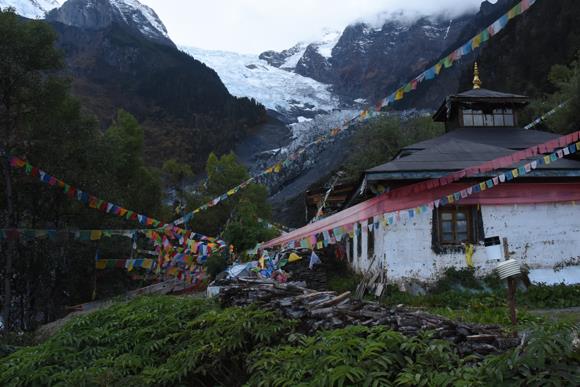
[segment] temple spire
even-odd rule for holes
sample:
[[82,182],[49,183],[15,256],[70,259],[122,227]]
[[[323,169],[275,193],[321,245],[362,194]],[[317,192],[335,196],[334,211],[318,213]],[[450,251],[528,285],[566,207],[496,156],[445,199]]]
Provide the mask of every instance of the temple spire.
[[478,63],[476,62],[475,61],[474,68],[473,89],[480,89],[482,84],[482,81],[480,80],[479,73]]

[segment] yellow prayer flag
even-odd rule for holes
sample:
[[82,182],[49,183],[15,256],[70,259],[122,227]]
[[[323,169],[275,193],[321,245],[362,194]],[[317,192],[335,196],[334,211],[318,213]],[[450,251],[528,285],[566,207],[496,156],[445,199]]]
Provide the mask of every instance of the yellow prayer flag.
[[127,271],[129,272],[133,271],[134,267],[135,260],[134,260],[130,259],[132,260],[128,260]]
[[151,268],[153,264],[153,260],[149,259],[144,259],[142,267],[145,269],[151,269]]
[[474,250],[474,246],[471,244],[467,244],[465,249],[466,257],[466,261],[467,265],[469,268],[473,268],[474,266],[473,260]]
[[90,240],[92,241],[96,241],[101,239],[102,237],[102,231],[98,230],[91,230],[90,235]]
[[282,164],[280,163],[276,164],[274,167],[274,171],[275,173],[279,173],[280,172],[282,168]]
[[448,197],[447,195],[448,202],[450,203],[454,203],[454,197],[453,195],[449,195]]
[[435,73],[438,74],[441,72],[443,66],[442,63],[437,63],[435,66]]
[[486,184],[484,183],[480,183],[480,189],[481,191],[485,191],[487,188]]
[[519,176],[519,172],[518,169],[513,169],[512,172],[512,174],[514,177],[515,178]]
[[271,167],[267,169],[266,168],[265,173],[270,174],[273,172],[274,168],[275,167]]
[[395,95],[395,100],[400,100],[404,98],[404,93],[403,89],[399,89],[399,91],[398,89]]
[[96,269],[100,270],[104,270],[105,269],[107,265],[107,261],[105,260],[97,260],[96,263]]
[[482,39],[481,33],[480,33],[471,40],[472,45],[472,49],[474,49],[478,48],[481,44],[481,37]]
[[551,160],[549,156],[545,156],[544,159],[544,161],[546,165],[551,163]]
[[320,241],[318,242],[317,243],[317,249],[322,249],[323,247],[323,243],[324,242]]
[[302,259],[302,257],[301,257],[295,253],[292,253],[289,255],[288,262],[291,263],[298,261]]

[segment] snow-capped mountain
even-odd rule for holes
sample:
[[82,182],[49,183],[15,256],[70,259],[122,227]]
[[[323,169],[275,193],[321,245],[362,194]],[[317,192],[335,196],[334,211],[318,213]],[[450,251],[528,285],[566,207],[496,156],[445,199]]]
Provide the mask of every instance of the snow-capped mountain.
[[280,52],[272,51],[267,51],[259,55],[259,58],[266,61],[272,66],[288,70],[294,71],[303,57],[304,57],[307,51],[313,51],[325,58],[330,58],[332,55],[332,50],[338,41],[342,33],[338,31],[325,31],[321,39],[309,43],[305,42],[301,42],[289,49]]
[[188,47],[180,47],[183,51],[215,70],[232,95],[242,97],[250,97],[261,103],[267,108],[278,112],[289,118],[295,119],[300,116],[312,117],[317,113],[331,111],[339,106],[339,101],[329,89],[329,85],[324,84],[310,78],[269,65],[265,60],[259,59],[256,55],[251,55],[220,51],[213,51]]
[[302,43],[289,50],[279,52],[267,51],[259,56],[272,65],[332,85],[337,93],[355,98],[377,97],[377,92],[386,93],[385,88],[392,87],[412,76],[412,73],[436,58],[455,41],[463,29],[474,15],[469,15],[453,20],[442,15],[416,18],[412,21],[403,13],[390,14],[381,25],[373,25],[365,23],[357,23],[347,26],[341,34],[327,34],[322,41],[308,44]]
[[136,0],[68,0],[59,8],[51,11],[47,16],[47,20],[56,21],[68,25],[88,29],[99,29],[106,28],[113,23],[117,23],[125,25],[149,39],[167,45],[174,45],[169,37],[165,26],[154,10]]
[[[373,22],[357,22],[348,26],[340,33],[327,33],[321,40],[310,43],[300,43],[289,49],[280,52],[267,51],[258,56],[275,67],[311,78],[323,83],[332,85],[332,90],[344,100],[348,98],[355,100],[360,98],[373,101],[386,96],[417,75],[428,65],[433,63],[472,36],[488,22],[513,6],[514,0],[497,0],[494,4],[484,0],[478,13],[475,9],[459,16],[452,17],[446,12],[428,15],[414,14],[395,10],[384,12],[377,16]],[[434,107],[434,98],[428,97],[419,107]]]
[[44,18],[47,12],[51,10],[60,6],[59,2],[56,0],[0,0],[0,9],[2,9],[10,7],[15,9],[16,13],[22,16],[33,19]]

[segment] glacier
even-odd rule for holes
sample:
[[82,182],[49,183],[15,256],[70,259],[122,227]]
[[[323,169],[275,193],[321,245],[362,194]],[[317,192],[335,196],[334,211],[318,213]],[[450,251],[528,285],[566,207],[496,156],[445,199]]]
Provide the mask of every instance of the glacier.
[[181,46],[181,50],[215,70],[231,94],[235,96],[252,98],[259,102],[269,109],[291,118],[294,122],[299,116],[312,117],[318,113],[329,112],[340,107],[340,102],[330,89],[330,85],[323,84],[310,78],[269,65],[266,61],[259,59],[257,55],[244,54],[222,51],[215,51]]

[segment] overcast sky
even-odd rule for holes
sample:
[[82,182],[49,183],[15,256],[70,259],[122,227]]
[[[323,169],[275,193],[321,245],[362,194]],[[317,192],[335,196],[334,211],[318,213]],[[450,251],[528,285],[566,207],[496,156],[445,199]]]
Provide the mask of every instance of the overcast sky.
[[179,45],[185,45],[208,49],[223,50],[246,53],[257,53],[271,49],[279,50],[287,48],[302,40],[309,41],[317,38],[323,29],[340,30],[354,21],[376,19],[377,14],[401,9],[415,13],[429,14],[439,10],[445,10],[455,14],[478,7],[482,0],[139,0],[154,9],[165,24],[173,40]]

